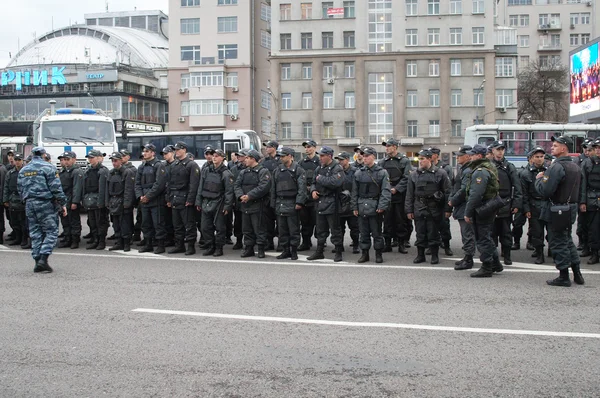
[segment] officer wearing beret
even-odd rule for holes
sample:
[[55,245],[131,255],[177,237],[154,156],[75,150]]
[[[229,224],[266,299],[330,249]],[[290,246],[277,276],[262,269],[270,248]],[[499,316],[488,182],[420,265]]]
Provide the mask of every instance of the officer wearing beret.
[[[578,244],[577,249],[582,251],[579,257],[587,257],[591,254],[589,250],[588,243],[587,223],[586,212],[582,212],[579,208],[578,212],[576,233],[578,237]],[[583,171],[584,165],[590,157],[595,156],[595,147],[593,145],[595,140],[591,138],[586,138],[582,144],[583,152],[578,158],[578,165]],[[579,197],[584,198],[584,195]]]
[[340,152],[335,158],[339,163],[344,171],[345,175],[344,182],[342,186],[342,191],[340,197],[340,209],[339,213],[340,224],[343,237],[345,233],[346,224],[350,231],[350,235],[354,254],[360,253],[359,245],[360,231],[359,233],[358,218],[353,213],[351,207],[351,196],[353,187],[354,175],[358,169],[355,165],[350,163],[350,153],[346,152]]
[[532,244],[535,250],[532,257],[536,257],[535,264],[543,264],[545,260],[543,248],[544,248],[544,234],[545,222],[540,219],[541,211],[545,200],[537,191],[535,187],[536,176],[540,173],[546,172],[544,161],[545,150],[541,147],[536,147],[529,152],[530,165],[521,170],[520,175],[523,191],[523,210],[524,216],[529,220],[530,238]]
[[240,208],[242,215],[242,224],[244,247],[241,257],[251,257],[255,255],[254,246],[258,243],[258,258],[265,258],[265,248],[267,244],[267,235],[266,230],[262,224],[264,211],[263,208],[267,203],[268,198],[272,185],[270,172],[259,163],[261,156],[258,151],[252,149],[247,151],[245,160],[246,168],[241,171],[234,183],[234,190],[236,199],[240,204]]
[[109,174],[107,187],[109,198],[107,207],[113,219],[113,226],[116,241],[114,245],[108,249],[112,251],[119,249],[129,253],[133,231],[133,215],[135,200],[135,177],[136,173],[133,168],[125,167],[123,161],[123,155],[119,152],[113,152],[110,157],[113,167]]
[[[592,142],[592,148],[595,150],[590,154],[591,156],[584,160],[581,165],[582,175],[581,183],[580,204],[579,209],[581,214],[586,221],[585,231],[587,232],[587,238],[586,247],[591,255],[588,264],[595,264],[599,262],[600,239],[600,158],[596,153],[596,151],[600,152],[600,139]],[[582,257],[587,256],[588,253],[582,252]]]
[[467,154],[471,155],[470,167],[472,171],[467,181],[466,192],[467,197],[464,217],[464,221],[473,225],[477,248],[480,254],[481,268],[469,276],[475,278],[492,277],[494,272],[503,272],[503,267],[499,260],[498,253],[492,238],[492,231],[497,209],[486,213],[477,212],[486,204],[497,197],[499,190],[498,171],[486,156],[488,149],[484,146],[477,144]]
[[444,217],[450,217],[450,208],[448,204],[448,199],[450,192],[450,181],[446,172],[432,163],[432,153],[428,148],[418,152],[419,167],[416,171],[412,171],[409,176],[407,193],[405,205],[405,211],[409,219],[415,220],[416,242],[418,253],[417,257],[412,261],[416,263],[426,262],[425,251],[428,247],[431,252],[431,264],[439,264],[440,225]]
[[473,259],[476,250],[474,230],[472,224],[465,222],[464,217],[466,202],[466,187],[472,170],[470,164],[470,155],[467,153],[473,149],[470,145],[465,145],[460,147],[458,151],[452,152],[456,157],[459,168],[454,180],[449,200],[449,204],[453,209],[453,216],[459,223],[463,247],[464,257],[455,263],[454,270],[461,270],[470,269],[474,266]]
[[377,151],[372,147],[365,147],[360,150],[363,157],[363,167],[355,172],[353,182],[351,206],[354,216],[358,217],[360,236],[360,247],[363,253],[357,262],[362,263],[370,260],[369,253],[372,236],[376,257],[376,263],[383,263],[382,253],[385,243],[382,233],[382,225],[384,213],[389,210],[392,198],[391,187],[388,173],[381,165],[376,163]]
[[271,198],[270,203],[277,217],[279,244],[284,251],[276,258],[281,259],[291,258],[293,260],[298,260],[297,249],[300,243],[300,226],[298,216],[298,212],[303,206],[306,201],[307,192],[305,188],[306,184],[305,172],[294,159],[295,152],[292,148],[284,147],[277,152],[280,162],[273,172],[273,187],[271,190]]
[[334,262],[342,261],[343,238],[339,221],[339,196],[344,180],[344,171],[337,161],[333,158],[334,152],[332,148],[323,145],[319,152],[320,165],[315,169],[313,182],[310,190],[312,198],[316,201],[315,208],[317,215],[316,231],[317,239],[317,250],[306,259],[311,260],[324,259],[324,249],[327,238],[331,230],[331,241],[334,245],[335,251]]
[[29,232],[27,224],[27,220],[25,204],[18,190],[18,179],[20,170],[24,167],[23,155],[15,153],[13,157],[14,163],[14,167],[9,170],[4,181],[3,194],[2,202],[10,213],[10,220],[12,228],[14,232],[14,240],[9,243],[10,246],[20,245],[22,249],[30,249],[31,245],[29,241]]
[[67,199],[67,215],[61,218],[64,234],[64,239],[59,243],[58,248],[64,248],[69,247],[76,250],[79,246],[82,228],[81,221],[81,204],[83,197],[83,182],[84,172],[76,162],[76,154],[71,151],[66,151],[57,157],[62,165],[59,175],[63,191]]
[[312,237],[315,231],[316,219],[315,201],[310,193],[310,189],[313,183],[316,168],[319,166],[319,156],[316,155],[316,149],[317,143],[313,140],[308,140],[302,143],[302,144],[305,149],[306,156],[298,163],[306,171],[307,195],[307,199],[301,210],[299,212],[301,227],[302,242],[297,251],[304,251],[309,250],[312,246]]
[[392,240],[398,240],[398,251],[401,253],[407,253],[406,244],[410,239],[412,231],[412,224],[408,219],[404,211],[404,203],[406,196],[407,183],[411,169],[410,160],[405,156],[398,152],[399,141],[393,138],[382,143],[386,151],[386,158],[379,160],[379,166],[386,170],[389,176],[392,196],[390,205],[384,218],[384,235],[385,243],[384,252],[392,252]]
[[[243,248],[242,216],[240,208],[241,204],[237,201],[234,200],[233,213],[234,213],[233,224],[233,234],[236,238],[236,241],[232,248],[234,250],[239,250]],[[230,168],[235,183],[241,171],[246,168],[245,161],[247,156],[245,151],[246,150],[242,149],[238,152],[236,152],[237,163]]]
[[86,247],[87,250],[104,250],[106,246],[106,240],[109,224],[109,215],[107,207],[108,203],[107,183],[109,172],[107,168],[102,164],[105,154],[97,150],[93,149],[86,154],[90,165],[87,169],[84,175],[83,190],[83,203],[88,213],[88,220],[91,230],[94,234]]
[[[266,148],[266,156],[261,161],[262,166],[268,169],[272,176],[274,172],[278,167],[280,163],[280,160],[277,154],[277,150],[279,146],[279,142],[270,140],[262,145]],[[264,224],[267,229],[268,238],[268,242],[266,250],[273,250],[274,248],[273,239],[275,235],[276,221],[277,217],[273,209],[273,204],[269,204],[268,206],[264,206],[264,213],[265,220]]]
[[[440,226],[440,232],[442,244],[441,247],[443,247],[446,255],[449,256],[453,256],[454,254],[450,246],[451,237],[452,239],[450,228],[450,219],[444,217]],[[443,169],[447,174],[450,181],[451,187],[454,183],[454,173],[452,167],[446,163],[440,158],[441,150],[434,146],[428,148],[432,153],[432,164],[437,167]]]
[[[548,223],[549,243],[555,265],[560,272],[559,277],[547,281],[547,285],[569,287],[571,283],[569,276],[569,267],[573,272],[575,284],[584,284],[584,280],[580,271],[580,260],[575,246],[572,239],[571,225],[574,223],[580,195],[581,170],[572,160],[568,153],[573,144],[571,137],[556,137],[552,136],[552,155],[557,158],[546,171],[537,175],[535,185],[537,191],[546,201],[541,211],[540,219]],[[552,207],[558,205],[568,205],[571,219],[566,228],[559,224],[560,215],[552,212]]]

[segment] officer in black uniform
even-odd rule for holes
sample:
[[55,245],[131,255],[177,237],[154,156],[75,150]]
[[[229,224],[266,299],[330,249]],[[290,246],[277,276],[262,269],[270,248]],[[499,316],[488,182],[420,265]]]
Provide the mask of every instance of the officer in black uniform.
[[104,250],[106,246],[106,238],[109,225],[109,215],[107,207],[108,203],[107,183],[109,172],[107,168],[102,164],[105,154],[94,149],[88,152],[87,157],[90,164],[84,175],[83,190],[83,204],[87,211],[90,228],[95,233],[86,247],[87,250]]
[[[524,227],[527,221],[527,217],[525,215],[523,211],[517,213],[514,217],[512,227],[513,245],[512,243],[511,250],[514,251],[520,249],[520,242],[523,235]],[[528,164],[523,166],[517,170],[518,175],[521,180],[523,179],[523,174],[528,172],[529,167],[531,167],[532,163],[531,157],[528,152],[527,157]],[[531,232],[529,227],[527,237],[527,247],[531,247]],[[526,193],[523,186],[523,202],[525,201],[525,197]]]
[[231,172],[224,163],[226,154],[219,148],[214,151],[212,164],[202,170],[195,203],[198,209],[203,213],[202,220],[202,233],[206,241],[210,246],[202,255],[207,256],[212,255],[216,257],[223,256],[223,247],[226,243],[227,221],[227,216],[233,211],[234,195],[233,186],[234,180]]
[[351,155],[347,152],[341,152],[334,158],[337,160],[344,171],[345,177],[340,198],[340,209],[339,213],[340,225],[342,232],[342,236],[345,236],[345,229],[347,224],[350,231],[350,235],[354,254],[360,253],[359,244],[360,232],[359,234],[358,218],[353,213],[351,206],[351,197],[355,172],[358,170],[353,164],[350,164],[350,159]]
[[473,225],[476,242],[482,264],[481,268],[469,276],[476,278],[492,277],[494,272],[503,272],[503,267],[499,260],[498,253],[492,238],[492,231],[497,210],[493,208],[486,212],[482,212],[482,206],[490,203],[498,194],[499,190],[498,171],[487,157],[488,149],[484,146],[477,144],[468,153],[471,157],[470,167],[472,171],[468,178],[466,189],[467,199],[464,218],[465,222]]
[[[584,280],[580,270],[580,260],[572,238],[572,232],[571,227],[575,220],[579,200],[581,176],[581,171],[569,155],[569,148],[574,145],[571,137],[560,137],[552,137],[552,155],[557,158],[546,171],[537,175],[535,185],[538,193],[546,199],[540,218],[548,223],[549,243],[555,265],[560,273],[558,278],[546,281],[548,285],[569,287],[571,283],[569,276],[569,267],[573,272],[575,284],[584,284]],[[552,212],[551,207],[568,204],[570,212],[570,222],[566,228],[559,224],[561,215]]]
[[401,253],[407,253],[406,242],[410,239],[411,229],[409,221],[404,210],[408,177],[411,170],[410,160],[405,156],[398,153],[398,147],[399,143],[395,138],[391,138],[381,144],[386,147],[386,157],[379,161],[379,166],[386,170],[389,176],[390,180],[392,198],[391,203],[384,218],[384,233],[385,243],[384,252],[392,252],[392,240],[398,239],[398,251]]
[[463,270],[470,269],[474,266],[473,259],[476,249],[474,232],[472,224],[466,223],[464,218],[466,203],[466,190],[467,182],[472,171],[470,167],[470,155],[467,153],[473,149],[470,145],[465,145],[460,147],[458,151],[452,152],[456,157],[459,168],[454,180],[449,201],[449,206],[453,207],[453,216],[459,223],[463,247],[464,257],[455,263],[454,270]]
[[265,248],[267,244],[267,233],[262,223],[264,214],[263,207],[268,203],[266,198],[270,195],[271,185],[271,173],[259,163],[261,156],[258,151],[251,149],[244,153],[248,156],[245,157],[246,168],[241,171],[234,183],[234,190],[236,199],[240,202],[240,209],[242,213],[242,227],[244,238],[244,250],[240,257],[251,257],[255,255],[254,250],[255,244],[258,244],[258,258],[265,258]]
[[337,262],[342,261],[343,241],[339,218],[339,198],[344,180],[344,173],[342,168],[337,161],[333,158],[334,152],[332,148],[325,146],[318,151],[320,164],[315,170],[313,181],[310,191],[312,199],[315,201],[315,210],[317,214],[316,224],[317,250],[306,260],[315,260],[324,258],[324,248],[331,230],[331,241],[334,245],[335,252],[334,261]]
[[362,147],[360,146],[354,148],[354,160],[353,165],[357,170],[361,168],[364,164],[363,156],[361,153]]
[[[600,159],[594,151],[591,156],[583,161],[581,169],[582,173],[579,211],[586,221],[585,231],[587,232],[587,236],[586,249],[588,249],[591,255],[588,264],[595,264],[599,262],[600,239]],[[600,138],[592,144],[594,149],[600,149]],[[582,252],[582,257],[588,254]]]
[[[134,205],[135,221],[133,229],[133,235],[132,242],[137,242],[141,241],[142,225],[142,211],[138,201],[137,196],[134,200]],[[131,161],[131,153],[127,148],[123,148],[118,151],[121,153],[123,161],[123,166],[127,168],[131,168],[134,172],[134,174],[137,174],[137,169]]]
[[[156,147],[152,144],[146,144],[142,151],[143,161],[137,171],[135,186],[136,197],[139,201],[142,209],[142,228],[144,236],[145,244],[139,251],[140,253],[153,251],[157,254],[165,252],[164,243],[166,232],[164,225],[164,215],[163,208],[165,197],[166,175],[165,165],[155,157]],[[157,246],[155,251],[152,244],[154,240],[158,243],[163,243],[163,246]]]
[[113,219],[113,228],[115,233],[116,243],[108,249],[111,251],[117,250],[130,251],[131,241],[133,233],[133,215],[135,200],[135,179],[136,173],[135,169],[124,165],[122,153],[118,152],[113,152],[110,157],[113,167],[109,174],[108,181],[108,192],[109,198],[108,205],[108,209]]
[[[269,170],[272,176],[276,168],[279,166],[280,162],[276,152],[280,144],[276,141],[262,142],[266,149],[266,156],[261,161],[262,166]],[[266,250],[274,250],[275,248],[273,243],[273,239],[276,234],[276,221],[277,217],[271,204],[264,207],[264,224],[267,229],[268,242]],[[284,248],[279,248],[280,245],[278,243],[278,250]],[[269,200],[271,199],[269,195]]]
[[[592,253],[589,252],[586,213],[579,210],[577,220],[577,226],[576,233],[578,237],[578,244],[577,249],[582,251],[579,257],[588,257]],[[589,157],[595,156],[595,148],[593,145],[595,140],[591,138],[586,138],[582,145],[583,153],[579,155],[577,164],[583,171],[584,165]],[[580,198],[584,198],[582,195]]]
[[351,207],[354,216],[358,218],[360,237],[360,247],[363,253],[357,262],[362,263],[369,261],[369,252],[371,245],[371,235],[373,238],[373,244],[376,255],[376,263],[383,263],[382,253],[385,243],[382,233],[383,216],[385,212],[389,210],[392,198],[391,187],[388,172],[381,165],[376,163],[377,151],[372,147],[365,147],[360,150],[363,157],[363,167],[355,173],[353,179]]
[[432,153],[428,148],[418,152],[419,162],[419,167],[416,171],[412,171],[409,176],[405,206],[405,211],[409,219],[415,220],[416,242],[418,253],[417,257],[412,261],[416,263],[426,262],[425,251],[428,247],[431,252],[431,264],[439,264],[440,226],[444,218],[449,218],[451,210],[448,201],[450,190],[450,180],[444,170],[433,165]]
[[302,251],[309,250],[312,246],[312,237],[315,231],[316,219],[315,201],[310,193],[310,189],[313,183],[313,179],[316,168],[319,166],[319,156],[316,155],[316,149],[317,143],[313,140],[309,140],[302,143],[302,144],[305,149],[306,156],[298,163],[305,171],[307,186],[307,201],[299,212],[301,227],[302,242],[297,251]]
[[166,237],[165,240],[165,248],[175,246],[174,227],[173,225],[172,208],[166,205],[169,203],[169,196],[170,192],[168,188],[170,177],[170,169],[175,161],[175,152],[174,145],[166,145],[160,153],[163,158],[163,162],[165,166],[166,176],[165,198],[163,206],[164,221]]
[[[187,144],[182,141],[178,141],[174,146],[176,161],[170,166],[169,173],[168,187],[169,193],[169,201],[166,205],[172,208],[172,214],[175,239],[175,247],[167,252],[171,254],[176,253],[185,253],[185,255],[192,255],[196,253],[195,247],[197,235],[196,220],[196,210],[195,206],[200,178],[200,168],[196,162],[187,156]],[[187,249],[184,247],[187,242]]]
[[67,215],[61,218],[64,234],[63,240],[59,242],[58,247],[63,248],[69,247],[76,250],[79,246],[82,228],[81,221],[81,207],[83,188],[83,181],[84,173],[80,166],[76,164],[76,154],[71,151],[64,151],[58,158],[61,164],[62,168],[59,175],[63,191],[67,199]]
[[536,257],[535,264],[543,264],[545,260],[543,248],[544,248],[544,234],[545,222],[540,219],[541,212],[544,202],[544,198],[536,191],[535,184],[537,174],[546,172],[544,156],[546,151],[541,147],[537,147],[530,151],[528,155],[531,161],[529,166],[523,169],[520,174],[523,190],[523,212],[525,217],[529,220],[530,237],[531,242],[535,250],[532,257]]
[[[233,211],[234,215],[233,224],[233,233],[236,238],[236,242],[232,248],[234,250],[239,250],[243,248],[242,213],[240,209],[241,205],[237,200],[234,200]],[[234,180],[234,185],[241,171],[246,168],[245,164],[246,154],[245,150],[243,149],[236,153],[236,157],[237,161],[235,165],[231,168],[232,175]]]
[[14,167],[9,170],[4,181],[3,196],[2,201],[10,213],[10,219],[12,228],[14,232],[14,240],[7,244],[10,246],[20,245],[22,249],[31,249],[29,238],[25,205],[19,193],[17,184],[19,172],[24,166],[23,155],[15,153],[13,157],[14,163]]
[[271,198],[270,203],[277,217],[278,233],[280,245],[283,251],[276,259],[283,259],[290,258],[293,260],[298,260],[297,249],[300,243],[300,228],[298,212],[303,206],[306,201],[307,192],[305,188],[306,184],[305,172],[294,159],[295,151],[291,148],[287,147],[283,147],[276,153],[279,155],[280,163],[273,173],[273,186],[271,190]]
[[[440,234],[442,243],[441,247],[443,247],[446,255],[449,256],[453,256],[454,254],[450,246],[451,237],[452,239],[450,228],[450,219],[444,217],[440,226]],[[454,174],[453,170],[451,166],[440,159],[441,150],[434,146],[428,148],[432,153],[432,164],[437,167],[443,169],[447,174],[450,181],[450,186],[452,187],[454,183]]]
[[494,229],[493,236],[500,241],[505,265],[512,265],[511,254],[512,240],[511,228],[513,215],[522,210],[522,185],[516,167],[505,159],[504,155],[505,151],[505,144],[501,141],[496,141],[491,144],[493,157],[492,163],[498,170],[498,175],[500,187],[499,192],[500,197],[505,200],[506,204],[498,211],[494,225]]
[[[198,211],[196,207],[194,207],[196,224],[198,232],[200,233],[199,245],[200,249],[206,250],[210,248],[210,245],[206,242],[204,240],[202,233],[202,212]],[[199,170],[201,171],[205,168],[209,167],[213,162],[213,157],[215,148],[210,145],[206,145],[203,152],[204,153],[204,157],[206,161]],[[192,154],[188,152],[188,156],[192,156]]]
[[[4,215],[5,209],[3,205],[0,205],[0,244],[4,244],[4,242],[5,222]],[[1,163],[0,164],[0,198],[2,198],[3,194],[4,185],[5,177],[7,173],[6,167]]]

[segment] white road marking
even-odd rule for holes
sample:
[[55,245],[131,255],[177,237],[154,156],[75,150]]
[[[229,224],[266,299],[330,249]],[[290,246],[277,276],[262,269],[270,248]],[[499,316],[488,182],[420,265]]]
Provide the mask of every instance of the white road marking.
[[[513,261],[512,265],[508,267],[513,267],[532,270],[556,270],[555,266],[551,264],[539,264],[527,263],[517,262]],[[456,258],[444,257],[443,260],[447,260],[456,261],[463,258]],[[474,264],[481,264],[481,261],[474,259]]]
[[133,312],[202,317],[207,318],[227,319],[253,321],[259,321],[285,323],[355,327],[387,328],[455,332],[492,334],[515,335],[523,335],[557,337],[589,338],[600,339],[600,333],[564,332],[508,329],[477,328],[410,324],[394,323],[372,322],[358,322],[306,319],[296,318],[258,316],[228,314],[182,311],[138,308],[131,311]]

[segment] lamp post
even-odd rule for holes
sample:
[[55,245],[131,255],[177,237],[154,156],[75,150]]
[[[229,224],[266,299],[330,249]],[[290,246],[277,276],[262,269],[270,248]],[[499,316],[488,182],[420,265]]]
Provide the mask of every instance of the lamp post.
[[478,125],[480,124],[479,115],[480,112],[479,107],[480,109],[479,102],[479,96],[481,93],[483,89],[483,87],[486,81],[484,78],[477,90],[478,105],[476,115],[476,125]]

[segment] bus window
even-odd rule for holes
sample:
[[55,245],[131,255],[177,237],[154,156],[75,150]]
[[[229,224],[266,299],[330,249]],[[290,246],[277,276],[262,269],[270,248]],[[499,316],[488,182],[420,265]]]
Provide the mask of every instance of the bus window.
[[118,146],[119,150],[124,149],[128,150],[131,154],[131,160],[134,161],[140,159],[141,153],[141,148],[142,144],[141,142],[141,138],[131,138],[127,140],[123,140],[122,138],[118,138]]
[[224,149],[226,156],[226,160],[229,161],[231,160],[231,154],[239,151],[240,150],[239,145],[239,143],[231,143],[229,142],[224,144]]
[[596,130],[591,130],[587,132],[587,137],[596,139],[599,138],[600,138],[600,131]]
[[[215,149],[222,149],[223,142],[222,141],[222,135],[218,134],[213,135],[207,135],[195,136],[195,147],[196,152],[194,155],[196,159],[205,159],[204,154],[204,148],[209,145]],[[194,139],[194,137],[190,138]]]
[[149,143],[152,143],[156,148],[155,157],[160,160],[164,159],[160,153],[164,147],[165,148],[168,144],[168,138],[164,136],[160,137],[161,136],[158,137],[153,137],[150,139],[146,141],[144,141],[142,145]]
[[486,146],[486,147],[492,144],[495,140],[495,138],[493,137],[479,137],[477,143],[480,145]]
[[547,152],[545,153],[550,153],[552,145],[551,137],[555,135],[560,135],[556,132],[544,132],[536,131],[532,133],[532,149],[539,146],[543,148]]
[[530,142],[529,138],[530,134],[528,131],[519,131],[515,132],[503,131],[499,131],[499,140],[503,141],[505,145],[506,150],[505,154],[511,156],[521,156],[525,155],[529,152],[530,148]]

